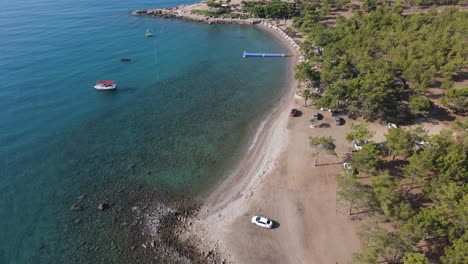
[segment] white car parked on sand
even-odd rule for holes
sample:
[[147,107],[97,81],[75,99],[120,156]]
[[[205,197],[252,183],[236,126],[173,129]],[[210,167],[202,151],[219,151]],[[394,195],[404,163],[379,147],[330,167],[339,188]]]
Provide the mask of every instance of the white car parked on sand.
[[254,216],[251,220],[251,222],[259,226],[270,229],[273,225],[273,221],[268,219],[264,217],[258,216]]

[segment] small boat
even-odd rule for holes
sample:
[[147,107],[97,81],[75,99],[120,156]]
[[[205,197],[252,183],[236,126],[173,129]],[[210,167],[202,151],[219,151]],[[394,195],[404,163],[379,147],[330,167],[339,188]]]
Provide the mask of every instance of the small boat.
[[105,80],[101,81],[97,81],[95,86],[94,87],[95,89],[100,90],[111,90],[116,89],[117,86],[114,80]]
[[131,58],[121,58],[120,60],[123,62],[130,62],[131,60]]
[[145,33],[145,37],[151,37],[154,35],[152,33],[148,28]]

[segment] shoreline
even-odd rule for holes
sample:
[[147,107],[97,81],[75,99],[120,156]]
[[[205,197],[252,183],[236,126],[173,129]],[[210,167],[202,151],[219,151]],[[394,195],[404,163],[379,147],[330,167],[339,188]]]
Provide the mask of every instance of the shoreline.
[[240,160],[227,176],[207,196],[200,208],[196,210],[181,223],[171,227],[174,239],[178,241],[178,248],[182,248],[184,244],[192,249],[190,254],[195,259],[202,259],[211,263],[236,263],[232,259],[231,251],[226,248],[224,241],[214,236],[209,231],[211,226],[220,222],[229,222],[238,216],[239,209],[244,206],[255,190],[260,187],[264,177],[277,168],[278,161],[284,153],[289,142],[288,135],[289,110],[294,103],[296,89],[299,83],[294,77],[294,68],[303,58],[298,44],[290,37],[285,34],[280,28],[259,19],[234,19],[212,18],[201,15],[188,13],[182,8],[191,8],[198,4],[159,9],[137,10],[131,14],[136,15],[149,15],[172,19],[213,24],[232,24],[251,25],[263,31],[267,32],[287,50],[288,54],[288,79],[287,84],[272,110],[258,126],[255,133]]
[[[287,109],[292,103],[295,96],[295,91],[298,85],[298,81],[294,79],[294,68],[298,62],[303,60],[299,45],[279,28],[261,19],[234,19],[214,18],[203,15],[189,13],[184,8],[193,8],[199,4],[192,4],[190,5],[180,5],[173,8],[160,8],[137,10],[132,11],[132,15],[149,15],[158,17],[210,24],[216,23],[221,24],[232,24],[251,25],[269,34],[278,41],[288,50],[288,58],[292,60],[289,67],[289,85],[285,90],[276,105],[271,112],[259,125],[254,136],[250,142],[246,152],[231,173],[216,187],[203,204],[199,214],[196,218],[206,218],[210,215],[214,215],[216,211],[224,210],[228,205],[238,201],[243,189],[250,189],[255,187],[255,182],[262,175],[267,173],[270,168],[271,163],[278,159],[286,144],[287,139],[283,130],[283,136],[274,131],[286,127],[287,118],[280,119],[281,115],[288,117],[289,115]],[[249,169],[244,166],[245,163],[252,164]],[[227,191],[231,195],[225,195]],[[249,178],[248,175],[255,175]]]
[[[257,181],[263,174],[267,174],[272,168],[271,164],[278,159],[286,144],[287,137],[283,130],[286,128],[289,107],[292,103],[298,83],[294,78],[294,68],[299,60],[300,53],[276,31],[262,24],[255,25],[255,27],[269,33],[286,48],[292,54],[289,69],[289,85],[285,90],[276,105],[268,116],[260,123],[254,136],[249,144],[248,149],[232,172],[208,197],[201,208],[199,218],[206,218],[213,215],[227,207],[231,206],[242,197],[246,195],[246,189],[254,189]],[[244,166],[248,164],[252,166]],[[239,197],[242,192],[243,194]]]
[[232,258],[231,252],[226,247],[224,242],[209,231],[211,226],[221,222],[230,222],[237,217],[242,207],[246,205],[255,190],[260,187],[264,177],[276,169],[278,161],[284,152],[289,142],[287,127],[289,118],[289,110],[294,102],[298,81],[294,79],[294,68],[302,57],[300,52],[276,30],[261,23],[254,26],[269,33],[286,48],[291,55],[289,65],[289,85],[285,89],[276,105],[259,125],[255,134],[250,142],[246,152],[233,170],[208,197],[204,202],[198,212],[191,217],[191,225],[183,227],[178,232],[182,233],[182,240],[195,246],[202,255],[212,252],[217,256],[217,260],[223,263],[236,263]]

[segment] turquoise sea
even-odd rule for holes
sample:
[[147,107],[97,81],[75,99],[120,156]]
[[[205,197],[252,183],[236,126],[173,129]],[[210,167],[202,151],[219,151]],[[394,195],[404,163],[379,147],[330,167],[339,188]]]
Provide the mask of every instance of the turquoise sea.
[[[230,25],[207,25],[173,20],[131,15],[131,10],[154,7],[168,7],[191,2],[182,0],[93,1],[0,0],[0,263],[144,263],[146,259],[135,260],[124,241],[131,240],[124,232],[124,214],[132,204],[148,204],[158,200],[170,205],[182,199],[203,199],[235,166],[261,122],[279,99],[289,79],[287,59],[243,59],[242,51],[284,52],[285,48],[266,33],[250,26]],[[114,79],[118,82],[118,91],[100,92],[93,88],[95,80]],[[109,212],[98,212],[96,205],[104,201],[112,203]],[[144,38],[145,29],[153,30],[155,37]],[[120,62],[121,57],[131,57],[131,63]],[[138,233],[138,223],[130,232]]]

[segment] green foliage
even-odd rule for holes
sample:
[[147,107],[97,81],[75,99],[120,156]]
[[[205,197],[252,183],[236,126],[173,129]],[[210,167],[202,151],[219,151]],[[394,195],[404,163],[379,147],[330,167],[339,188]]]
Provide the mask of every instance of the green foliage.
[[307,106],[307,102],[310,97],[312,93],[310,89],[305,89],[301,92],[301,96],[304,97],[304,106]]
[[375,0],[363,0],[363,8],[366,12],[370,12],[375,10],[377,7],[377,1]]
[[377,263],[378,261],[380,248],[378,247],[384,246],[388,243],[388,232],[376,223],[366,223],[361,226],[361,228],[359,232],[359,236],[364,245],[359,253],[353,255],[353,263]]
[[276,0],[268,3],[262,2],[255,2],[250,5],[245,4],[248,10],[253,13],[256,17],[277,18],[289,18],[296,15],[297,11],[295,7],[292,3],[283,2]]
[[363,208],[370,207],[370,203],[371,199],[369,199],[371,194],[367,188],[354,177],[349,175],[343,176],[338,176],[337,199],[341,202],[349,206],[348,214],[351,215],[353,208]]
[[217,8],[221,7],[222,4],[218,2],[212,1],[208,1],[207,4],[210,8],[211,7]]
[[375,224],[370,225],[365,225],[363,229],[360,233],[361,240],[364,241],[364,245],[359,253],[353,255],[353,262],[365,264],[372,263],[377,263],[382,259],[388,262],[393,263],[407,252],[415,248],[409,244],[404,238],[404,236],[400,236],[396,233],[389,232],[383,228]]
[[416,213],[409,203],[404,201],[401,201],[400,203],[393,205],[393,213],[392,218],[393,216],[395,220],[405,222],[416,214]]
[[262,17],[266,17],[265,12],[265,8],[263,6],[259,5],[252,7],[251,11],[254,16],[262,18]]
[[398,192],[395,191],[397,186],[396,182],[392,179],[387,171],[386,171],[373,178],[372,179],[373,193],[374,191],[375,198],[380,210],[382,211],[384,215],[389,216],[394,215],[394,206],[397,205],[400,200]]
[[383,121],[388,122],[395,123],[397,124],[402,123],[408,120],[410,116],[409,108],[408,105],[397,101],[393,101],[385,100],[381,106],[381,117]]
[[309,138],[308,136],[310,146],[315,147],[315,148],[320,150],[322,149],[326,151],[331,154],[334,154],[335,145],[334,142],[335,141],[332,137],[328,136],[319,137],[311,136]]
[[338,10],[342,10],[350,1],[351,0],[337,0],[335,4],[335,6]]
[[393,153],[393,160],[396,155],[401,155],[406,157],[411,155],[414,144],[412,137],[412,132],[399,128],[391,128],[385,136],[387,141],[386,145],[390,153]]
[[427,131],[422,124],[417,126],[409,130],[410,133],[413,141],[417,143],[418,142],[420,142],[424,140],[426,141],[428,140],[428,136]]
[[310,28],[316,26],[316,23],[319,21],[320,17],[319,13],[316,10],[316,6],[313,4],[309,3],[304,5],[300,8],[300,16],[293,19],[293,24],[296,28],[300,28],[302,32],[308,32]]
[[[433,188],[427,187],[428,191],[427,197],[433,201],[435,205],[445,205],[448,212],[455,212],[460,209],[459,206],[460,204],[464,204],[463,197],[468,191],[468,186],[466,185],[457,184],[456,182],[448,182],[450,183],[440,185],[438,188]],[[448,234],[454,238],[459,237],[462,233],[459,232],[462,230],[456,230],[457,228],[455,225],[453,230]],[[459,210],[457,215],[462,216],[463,210]],[[462,223],[467,220],[465,219]]]
[[461,239],[457,239],[454,243],[452,248],[448,247],[445,250],[445,254],[442,258],[442,263],[447,264],[451,264],[468,263],[468,242]]
[[410,96],[409,105],[410,111],[412,115],[417,116],[422,116],[426,117],[429,113],[431,108],[432,108],[432,101],[429,99],[423,96],[419,95],[412,95],[414,96]]
[[432,5],[455,5],[460,2],[458,1],[460,0],[411,0],[407,1],[412,5],[429,6]]
[[352,131],[346,133],[346,140],[350,141],[358,140],[363,142],[367,139],[369,139],[373,137],[375,133],[374,131],[370,131],[369,128],[369,124],[365,122],[360,122],[362,123],[352,123],[351,126]]
[[402,14],[404,9],[401,0],[397,0],[392,6],[392,11],[397,14]]
[[295,77],[297,80],[304,81],[309,81],[318,82],[320,79],[320,74],[317,70],[313,69],[312,64],[309,62],[301,62],[295,66]]
[[[300,18],[296,19],[294,25],[306,34],[302,47],[309,60],[316,60],[323,63],[320,76],[324,90],[323,103],[335,108],[337,104],[367,118],[374,119],[378,118],[402,120],[405,118],[405,104],[401,103],[404,98],[404,92],[408,89],[422,92],[436,83],[435,76],[444,76],[443,85],[450,87],[453,77],[467,65],[468,57],[468,44],[464,37],[468,31],[468,12],[463,12],[455,8],[447,8],[440,12],[433,11],[409,16],[401,16],[401,3],[397,2],[392,6],[387,5],[379,6],[368,14],[362,15],[357,14],[349,19],[338,17],[336,27],[328,27],[317,23],[318,17],[314,5],[310,4],[302,6]],[[466,111],[466,97],[464,93],[449,89],[446,103],[456,109]],[[419,114],[426,114],[427,102],[416,96],[412,103],[412,112]],[[318,47],[323,49],[323,57],[318,57],[315,51]],[[406,81],[405,86],[396,81],[396,76]],[[372,6],[374,1],[366,1],[368,6]]]
[[468,187],[465,183],[463,193],[464,193],[463,198],[457,201],[451,201],[454,205],[453,211],[452,215],[456,216],[449,230],[449,239],[452,241],[459,239],[463,239],[464,241],[468,241],[468,233],[466,227],[468,224]]
[[438,179],[445,182],[450,181],[463,181],[468,179],[468,163],[467,154],[463,147],[457,144],[447,147],[445,155],[439,157],[436,162],[439,175]]
[[419,239],[421,239],[426,236],[436,236],[441,235],[445,233],[449,224],[449,219],[444,207],[438,207],[430,208],[426,207],[421,209],[421,211],[406,222],[403,228],[408,230],[412,230],[413,234]]
[[420,253],[416,253],[410,252],[411,253],[407,253],[404,258],[404,264],[430,264],[430,263],[425,254]]
[[383,163],[379,156],[383,153],[376,145],[372,143],[368,143],[363,145],[361,150],[354,154],[353,157],[352,166],[360,172],[372,173],[376,171],[376,169]]
[[453,89],[449,89],[447,93],[443,99],[442,102],[444,105],[458,113],[467,113],[468,111],[468,88],[451,88]]
[[[468,165],[467,148],[462,144],[458,143],[462,134],[468,134],[465,130],[468,122],[456,122],[452,130],[442,130],[436,135],[429,137],[423,127],[417,127],[411,130],[406,130],[397,128],[389,129],[387,136],[388,147],[399,154],[406,155],[412,154],[402,166],[403,179],[399,173],[392,175],[386,171],[371,177],[370,189],[366,187],[352,175],[339,179],[339,196],[350,204],[373,209],[388,219],[393,220],[396,228],[392,233],[378,226],[365,226],[366,231],[361,238],[364,244],[360,252],[354,256],[354,263],[374,263],[383,260],[393,263],[403,257],[405,263],[428,263],[423,254],[416,253],[416,247],[422,239],[443,239],[444,243],[432,245],[439,250],[445,250],[445,255],[439,260],[443,263],[466,263],[467,258],[468,224]],[[431,145],[413,150],[413,143],[423,139]],[[365,157],[356,156],[358,161],[354,166],[360,166]],[[409,193],[414,188],[420,189],[416,192]],[[369,148],[367,143],[363,148]]]
[[463,120],[465,121],[454,120],[451,124],[451,128],[455,133],[455,138],[458,143],[467,151],[468,151],[468,119]]
[[418,183],[427,176],[429,175],[431,167],[431,163],[430,160],[426,159],[425,158],[422,154],[416,152],[408,159],[409,163],[408,165],[404,167],[403,172],[403,176],[404,174],[405,178],[410,179],[410,183],[408,187],[408,192],[412,190],[413,186]]
[[330,14],[331,10],[331,8],[329,4],[327,3],[324,4],[323,3],[320,9],[320,17],[323,18]]

